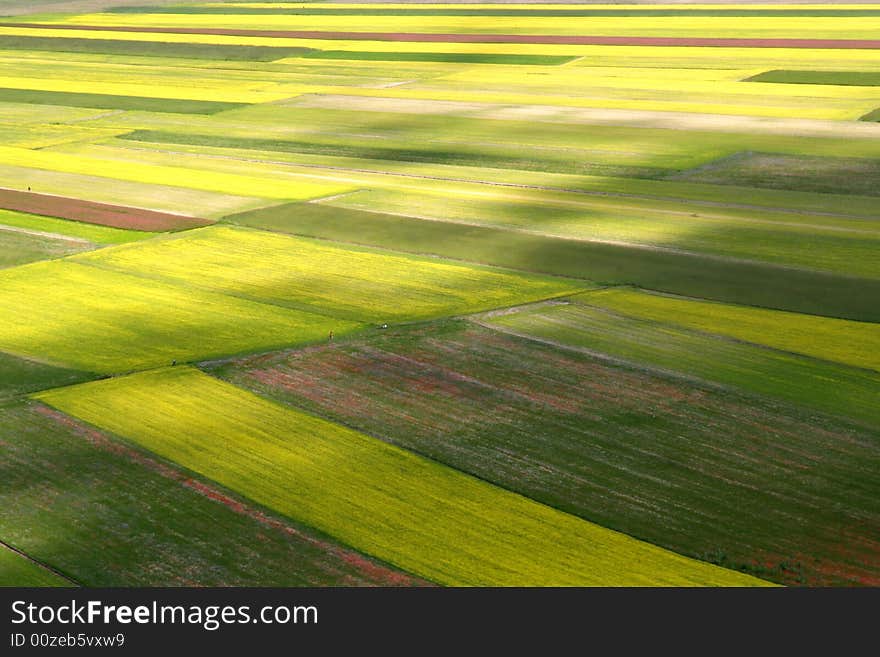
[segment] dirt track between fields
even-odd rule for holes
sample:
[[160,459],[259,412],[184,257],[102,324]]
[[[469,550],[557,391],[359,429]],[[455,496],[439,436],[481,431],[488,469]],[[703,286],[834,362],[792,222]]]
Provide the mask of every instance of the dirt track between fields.
[[178,230],[208,225],[211,221],[199,218],[149,210],[107,204],[65,197],[18,190],[0,189],[0,208],[14,211],[73,220],[117,228],[145,231],[160,231]]
[[386,41],[395,42],[484,43],[574,45],[667,46],[758,48],[860,49],[880,49],[880,40],[836,39],[759,38],[667,37],[605,36],[537,35],[473,34],[410,33],[396,32],[353,32],[208,28],[103,26],[60,24],[20,23],[0,23],[0,27],[7,27],[149,33],[162,33],[305,39]]

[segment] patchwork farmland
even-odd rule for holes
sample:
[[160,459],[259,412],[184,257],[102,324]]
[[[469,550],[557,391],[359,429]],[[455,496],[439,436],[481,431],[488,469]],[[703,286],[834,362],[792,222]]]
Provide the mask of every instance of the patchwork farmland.
[[0,490],[0,586],[878,586],[880,574],[880,4],[476,4],[293,2],[0,2]]

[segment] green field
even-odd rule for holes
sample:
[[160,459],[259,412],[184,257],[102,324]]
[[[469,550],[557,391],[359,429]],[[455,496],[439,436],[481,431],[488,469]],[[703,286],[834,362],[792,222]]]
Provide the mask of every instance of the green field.
[[640,319],[579,303],[527,307],[508,314],[499,314],[481,319],[486,325],[541,341],[573,348],[651,370],[677,374],[687,379],[716,384],[762,397],[783,401],[811,410],[852,420],[876,429],[880,428],[880,407],[877,403],[877,390],[880,385],[880,375],[870,370],[842,366],[828,361],[812,359],[704,332],[685,329],[675,324]]
[[64,237],[31,231],[17,230],[0,223],[0,269],[12,267],[36,261],[57,258],[85,251],[94,248],[94,244],[82,239],[68,239]]
[[[5,318],[0,328],[0,350],[28,358],[44,359],[60,366],[104,374],[169,365],[174,360],[184,362],[325,339],[331,329],[340,334],[358,328],[354,323],[205,291],[193,286],[169,284],[149,278],[68,261],[57,261],[10,269],[0,273],[0,312]],[[46,289],[46,280],[51,280],[51,287]]]
[[0,544],[0,587],[24,586],[29,587],[56,587],[71,586],[70,582],[10,549]]
[[76,262],[109,270],[130,272],[171,282],[318,313],[344,320],[377,324],[467,313],[562,295],[590,287],[586,282],[526,275],[494,269],[454,264],[367,249],[353,249],[322,241],[303,239],[262,231],[226,226],[214,226],[132,245],[125,245]]
[[872,473],[880,461],[879,433],[844,427],[838,419],[818,417],[699,386],[602,363],[591,357],[458,322],[428,327],[413,327],[315,349],[247,358],[211,367],[210,372],[264,395],[331,419],[570,513],[687,555],[712,560],[787,584],[851,584],[878,580],[880,572],[868,519],[862,532],[850,534],[851,554],[840,555],[835,536],[864,518],[877,516],[871,505],[880,487]]
[[457,585],[723,585],[760,585],[757,579],[688,559],[581,520],[341,426],[269,402],[189,368],[175,368],[43,393],[38,397],[53,406],[121,436],[216,481],[276,511],[316,527],[357,548],[439,583]]
[[[248,505],[219,487],[118,443],[110,436],[35,403],[0,406],[0,471],[4,485],[0,491],[0,535],[2,539],[59,571],[78,584],[89,586],[300,586],[410,584],[414,579],[348,549],[316,532]],[[0,545],[0,583],[7,577],[5,548]],[[42,573],[43,581],[32,580],[32,586],[57,580]]]
[[196,114],[208,114],[240,107],[238,104],[209,101],[170,99],[117,95],[21,89],[13,88],[0,88],[0,102],[56,105],[87,108],[133,110]]
[[778,349],[874,370],[880,372],[880,325],[820,317],[813,317],[754,308],[734,306],[644,293],[628,289],[609,289],[588,293],[578,298],[584,303],[611,310],[628,316],[671,324],[768,346]]
[[38,37],[22,36],[0,36],[0,50],[17,50],[47,52],[88,53],[118,56],[122,58],[141,57],[153,57],[234,61],[270,61],[307,52],[305,49],[231,45],[219,47],[215,45],[194,43],[170,43],[159,40],[151,42],[107,39]]
[[862,71],[818,71],[796,70],[773,70],[751,77],[746,81],[755,82],[784,83],[795,84],[813,84],[859,86],[880,86],[880,72]]
[[370,51],[366,52],[339,50],[320,50],[307,53],[303,56],[313,59],[349,60],[358,61],[390,61],[440,62],[473,64],[539,65],[558,65],[574,61],[575,57],[544,55],[528,55],[476,53],[390,52],[380,52]]
[[332,209],[316,204],[294,204],[226,217],[227,221],[306,236],[422,254],[435,254],[442,257],[611,284],[629,284],[671,293],[785,310],[876,322],[880,320],[880,306],[874,302],[880,295],[880,279],[842,276],[751,261],[729,259],[673,250],[642,248],[611,242],[567,239],[494,227],[427,220],[381,213]]
[[40,390],[74,384],[89,380],[95,376],[88,373],[47,364],[42,362],[27,359],[0,352],[0,404],[9,398]]

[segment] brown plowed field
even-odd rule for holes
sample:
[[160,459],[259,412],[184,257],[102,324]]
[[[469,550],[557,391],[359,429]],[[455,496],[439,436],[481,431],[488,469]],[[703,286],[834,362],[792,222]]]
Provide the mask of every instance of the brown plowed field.
[[0,189],[0,208],[33,214],[62,218],[124,229],[159,232],[192,228],[207,225],[213,222],[205,219],[131,207],[113,205],[72,198],[16,190]]
[[586,45],[662,46],[728,47],[838,49],[880,49],[880,40],[836,39],[744,38],[597,36],[548,35],[459,34],[310,31],[209,28],[101,26],[27,23],[0,23],[2,27],[67,29],[103,31],[155,33],[200,34],[231,36],[246,36],[280,38],[422,42],[463,43],[508,43]]

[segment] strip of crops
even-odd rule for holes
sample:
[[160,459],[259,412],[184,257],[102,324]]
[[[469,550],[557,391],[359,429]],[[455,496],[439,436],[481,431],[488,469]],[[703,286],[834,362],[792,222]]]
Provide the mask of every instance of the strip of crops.
[[[37,403],[0,407],[0,480],[0,537],[86,586],[299,586],[412,584],[415,579],[359,554],[311,530],[248,505],[226,491],[125,446],[109,436]],[[7,572],[3,549],[0,545],[0,583]]]
[[880,324],[849,321],[824,317],[807,316],[762,309],[713,303],[704,301],[649,294],[629,289],[610,289],[593,292],[579,297],[584,303],[611,310],[632,317],[651,320],[731,337],[788,351],[859,367],[880,371]]
[[457,585],[629,585],[670,584],[759,585],[760,580],[677,555],[568,515],[341,426],[272,403],[188,368],[171,368],[39,394],[39,398],[90,423],[113,432],[276,511],[313,526],[361,550],[439,583]]
[[341,335],[358,327],[352,322],[245,300],[130,274],[76,263],[67,260],[33,264],[0,272],[0,313],[5,319],[0,325],[0,350],[89,372],[112,373],[266,349],[291,344],[326,339],[331,329]]

